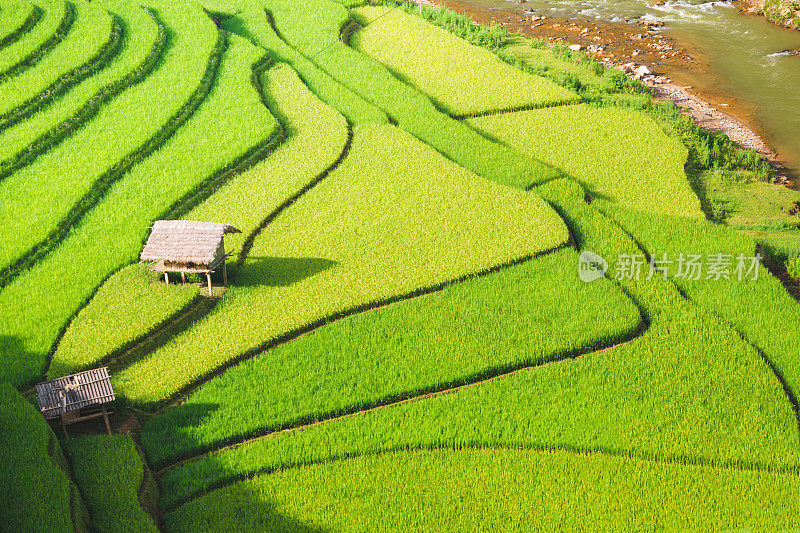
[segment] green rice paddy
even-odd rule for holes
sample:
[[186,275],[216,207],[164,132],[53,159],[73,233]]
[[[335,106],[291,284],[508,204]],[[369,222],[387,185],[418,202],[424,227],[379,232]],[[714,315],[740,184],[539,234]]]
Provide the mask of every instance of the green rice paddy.
[[[658,107],[618,73],[584,59],[437,8],[331,0],[145,0],[3,0],[0,7],[0,227],[6,237],[0,252],[0,527],[16,531],[244,531],[699,530],[792,530],[800,527],[799,307],[793,294],[800,195],[765,183],[745,185],[764,168],[756,156],[691,127],[670,109]],[[165,219],[228,223],[242,231],[225,237],[227,287],[217,267],[210,295],[203,275],[171,276],[171,283],[138,259],[154,221]],[[48,427],[35,406],[35,383],[107,365],[116,394],[109,436],[101,419],[68,428]],[[651,270],[648,262],[684,255],[727,264],[729,274],[694,278]],[[737,261],[765,255],[756,280],[736,274]],[[625,270],[637,258],[639,277]]]

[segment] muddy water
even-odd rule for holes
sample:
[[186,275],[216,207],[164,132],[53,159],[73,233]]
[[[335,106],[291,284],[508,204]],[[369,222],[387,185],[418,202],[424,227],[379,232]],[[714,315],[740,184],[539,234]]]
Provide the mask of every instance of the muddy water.
[[505,0],[461,0],[467,3],[520,12],[523,8],[556,17],[617,22],[661,21],[665,23],[664,33],[688,44],[702,56],[712,69],[710,73],[685,72],[676,79],[693,86],[701,96],[708,96],[713,104],[726,104],[724,95],[729,95],[739,103],[736,108],[740,117],[755,128],[786,163],[790,176],[800,185],[800,55],[792,56],[782,51],[800,49],[800,32],[781,28],[768,22],[761,17],[743,15],[729,2],[703,2],[699,0],[669,0],[661,7],[642,0],[529,0],[522,5]]

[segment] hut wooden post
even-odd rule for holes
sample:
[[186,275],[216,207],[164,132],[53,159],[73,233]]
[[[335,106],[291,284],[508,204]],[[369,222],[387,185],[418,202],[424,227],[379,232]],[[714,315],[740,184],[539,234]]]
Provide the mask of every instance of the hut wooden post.
[[226,262],[227,261],[223,260],[223,285],[226,286],[227,286],[227,275]]
[[102,413],[107,431],[108,435],[111,435],[111,430],[107,412],[105,406],[106,405],[102,405]]
[[212,287],[211,276],[210,272],[207,272],[206,274],[207,278],[209,294],[209,296],[212,296]]
[[169,279],[168,272],[166,271],[164,271],[165,282],[168,286],[169,282]]

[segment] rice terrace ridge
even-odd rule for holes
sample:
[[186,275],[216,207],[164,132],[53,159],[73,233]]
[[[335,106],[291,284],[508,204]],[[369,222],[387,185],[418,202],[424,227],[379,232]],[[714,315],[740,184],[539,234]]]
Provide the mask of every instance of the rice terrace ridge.
[[510,33],[502,24],[480,25],[439,5],[371,0],[0,0],[0,403],[0,529],[4,531],[192,532],[201,531],[487,531],[800,530],[800,192],[778,184],[771,161],[720,134],[703,129],[674,105],[657,101],[646,85],[578,50]]

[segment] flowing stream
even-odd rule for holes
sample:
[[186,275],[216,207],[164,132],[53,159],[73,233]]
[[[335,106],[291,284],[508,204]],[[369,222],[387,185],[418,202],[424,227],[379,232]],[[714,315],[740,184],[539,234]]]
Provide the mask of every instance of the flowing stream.
[[769,145],[784,161],[794,182],[800,185],[800,55],[791,55],[783,51],[800,49],[800,31],[785,29],[770,23],[761,17],[743,15],[729,2],[704,2],[697,0],[669,0],[660,7],[641,0],[529,0],[521,6],[506,0],[461,0],[468,3],[505,10],[532,9],[541,14],[580,20],[599,20],[613,22],[661,21],[665,23],[664,33],[690,45],[692,49],[702,55],[712,69],[712,73],[689,76],[689,83],[702,91],[730,95],[743,103],[748,112],[744,119],[755,126]]

